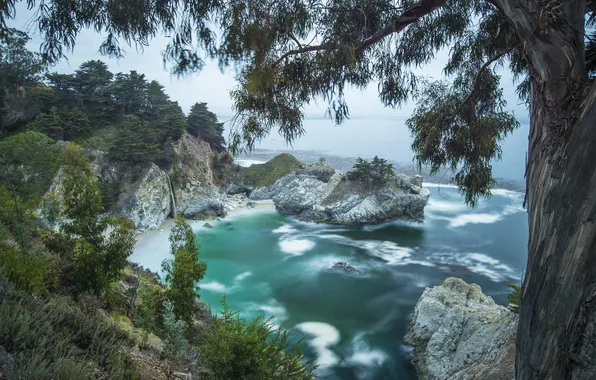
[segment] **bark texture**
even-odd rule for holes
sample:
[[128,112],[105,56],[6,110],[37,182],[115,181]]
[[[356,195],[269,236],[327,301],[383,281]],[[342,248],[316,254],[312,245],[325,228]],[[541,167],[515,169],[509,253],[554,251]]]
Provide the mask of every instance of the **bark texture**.
[[527,191],[529,227],[528,265],[523,290],[517,345],[516,373],[519,380],[538,379],[596,379],[596,128],[596,91],[586,96],[587,75],[585,71],[583,38],[585,1],[535,0],[497,0],[496,4],[502,10],[514,27],[523,44],[530,71],[532,90],[531,114],[527,172]]

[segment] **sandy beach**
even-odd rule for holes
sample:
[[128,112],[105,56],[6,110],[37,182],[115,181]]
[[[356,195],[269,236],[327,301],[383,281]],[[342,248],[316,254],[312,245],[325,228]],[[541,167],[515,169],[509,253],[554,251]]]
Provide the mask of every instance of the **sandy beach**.
[[[137,234],[137,242],[129,260],[153,271],[157,272],[161,272],[161,264],[163,260],[169,257],[169,234],[171,229],[174,225],[174,219],[168,218],[157,229],[143,233]],[[274,205],[272,201],[257,201],[253,207],[240,206],[229,210],[225,218],[221,218],[213,220],[187,220],[195,232],[210,229],[204,226],[206,222],[214,226],[221,223],[227,223],[235,219],[250,215],[262,213],[272,213],[276,212]]]

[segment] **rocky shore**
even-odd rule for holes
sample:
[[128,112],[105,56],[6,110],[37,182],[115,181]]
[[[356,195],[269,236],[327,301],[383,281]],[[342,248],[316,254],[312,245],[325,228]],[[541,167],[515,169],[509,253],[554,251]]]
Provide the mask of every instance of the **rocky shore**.
[[468,284],[459,278],[447,278],[440,287],[426,288],[417,304],[404,342],[413,347],[413,361],[420,380],[515,380],[515,338],[517,327],[517,315],[502,306],[497,305],[491,297],[486,296],[477,284]]

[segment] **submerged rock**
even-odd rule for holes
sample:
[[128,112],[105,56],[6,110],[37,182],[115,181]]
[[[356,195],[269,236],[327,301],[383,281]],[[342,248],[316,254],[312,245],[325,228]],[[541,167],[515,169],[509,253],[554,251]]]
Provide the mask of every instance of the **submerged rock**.
[[517,315],[502,306],[496,305],[492,298],[483,294],[481,288],[475,284],[470,285],[457,278],[447,278],[440,287],[426,288],[417,304],[404,341],[413,347],[413,361],[420,380],[453,380],[470,379],[511,380],[515,379],[515,336],[517,328]]
[[210,223],[206,222],[203,226],[203,227],[208,228],[212,228],[212,225]]
[[424,208],[427,204],[430,192],[422,187],[422,178],[418,176],[411,177],[404,175],[396,175],[389,179],[384,185],[373,188],[366,188],[358,182],[346,179],[343,175],[333,174],[327,183],[312,175],[292,173],[281,178],[270,186],[255,189],[251,194],[250,198],[254,200],[272,199],[278,211],[287,215],[295,215],[300,219],[326,223],[350,225],[376,224],[395,219],[420,220],[424,219]]
[[360,273],[362,272],[348,263],[344,262],[335,262],[331,269],[333,270],[340,271],[348,273]]

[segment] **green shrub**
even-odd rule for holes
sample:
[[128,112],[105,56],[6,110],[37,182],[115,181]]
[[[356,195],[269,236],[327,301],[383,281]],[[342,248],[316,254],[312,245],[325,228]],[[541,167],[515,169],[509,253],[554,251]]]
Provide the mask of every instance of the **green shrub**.
[[140,272],[140,285],[138,291],[139,303],[135,310],[135,325],[148,331],[158,336],[162,336],[164,329],[164,299],[163,288],[154,283],[145,275]]
[[171,361],[184,360],[188,358],[189,345],[185,337],[187,326],[186,322],[177,318],[174,312],[173,304],[170,302],[165,302],[164,321],[164,334],[163,332],[164,350],[165,356]]
[[10,247],[0,241],[0,268],[3,268],[4,274],[16,288],[37,294],[43,294],[54,288],[56,283],[55,257],[51,255],[47,255],[24,251],[16,247]]
[[24,293],[14,292],[9,296],[3,296],[0,302],[0,345],[13,355],[15,362],[14,379],[87,379],[91,378],[130,379],[138,378],[135,367],[130,358],[125,352],[125,348],[131,344],[126,334],[119,328],[97,313],[85,313],[72,301],[63,297],[40,299]]
[[224,298],[222,302],[223,309],[220,315],[216,316],[201,338],[198,346],[200,353],[198,364],[208,370],[203,378],[211,380],[221,380],[236,379],[253,380],[270,379],[299,380],[314,379],[315,366],[311,361],[303,362],[303,354],[300,346],[301,342],[289,344],[290,333],[280,327],[275,327],[270,320],[258,317],[248,323],[235,312],[228,309]]
[[269,161],[263,164],[256,164],[252,165],[246,169],[247,175],[247,180],[248,184],[256,187],[260,187],[272,185],[280,178],[302,167],[304,164],[291,155],[286,153],[283,153],[278,155]]
[[509,284],[507,285],[513,289],[512,293],[508,294],[507,298],[510,303],[508,307],[511,311],[515,313],[519,313],[519,306],[521,302],[521,297],[522,293],[521,290],[521,286],[513,284]]
[[368,189],[374,189],[384,185],[395,175],[392,163],[388,164],[386,160],[375,156],[371,162],[368,161],[361,158],[357,158],[357,163],[354,165],[352,170],[346,173],[345,178],[349,180],[356,181]]

